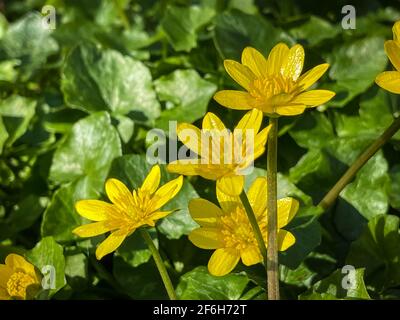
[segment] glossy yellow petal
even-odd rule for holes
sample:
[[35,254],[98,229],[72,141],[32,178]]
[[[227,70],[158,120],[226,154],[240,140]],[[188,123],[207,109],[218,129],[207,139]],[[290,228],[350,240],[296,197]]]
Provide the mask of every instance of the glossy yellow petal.
[[180,190],[183,184],[183,176],[179,176],[179,177],[173,180],[172,180],[165,184],[156,191],[152,200],[152,207],[156,210],[162,207],[163,206],[173,198],[176,196],[176,195]]
[[73,230],[72,232],[77,235],[81,237],[91,237],[106,233],[106,232],[110,231],[110,229],[102,220],[101,222],[97,222],[84,225],[78,227]]
[[223,192],[228,194],[229,195],[240,195],[243,189],[244,185],[244,176],[242,175],[238,175],[234,176],[225,176],[217,180],[217,188]]
[[116,210],[112,204],[103,201],[97,200],[81,200],[77,202],[76,201],[75,206],[76,210],[81,216],[93,221],[101,221],[105,220],[109,217],[116,214]]
[[167,170],[172,173],[176,173],[188,176],[198,175],[199,173],[200,167],[201,165],[197,159],[184,159],[182,160],[177,160],[172,162],[167,165]]
[[261,126],[263,118],[263,114],[261,110],[253,109],[245,114],[238,123],[236,127],[235,126],[235,130],[254,130],[254,136],[257,134]]
[[222,210],[217,206],[213,203],[207,200],[200,198],[190,200],[188,207],[191,216],[200,226],[209,227],[215,226],[218,220],[223,214]]
[[160,182],[161,175],[160,168],[158,165],[154,165],[143,182],[141,189],[148,192],[152,194],[158,189]]
[[14,272],[10,267],[6,265],[0,264],[0,289],[1,287],[5,288],[9,279],[13,273]]
[[296,240],[293,234],[285,230],[280,229],[279,231],[278,229],[278,250],[280,251],[284,251],[286,250],[294,244]]
[[244,265],[249,266],[260,263],[263,259],[257,246],[249,246],[248,247],[242,250],[241,251],[240,253],[242,261]]
[[15,271],[19,271],[35,276],[36,273],[33,265],[30,263],[23,257],[17,254],[9,254],[6,258],[5,260],[5,264],[10,268]]
[[188,237],[191,242],[196,246],[203,249],[217,249],[223,247],[224,243],[220,230],[216,228],[201,227],[193,230]]
[[266,209],[267,203],[267,181],[266,177],[257,177],[253,182],[250,187],[247,193],[249,201],[253,209],[256,216],[260,216],[264,214]]
[[400,21],[397,21],[394,25],[392,29],[393,33],[393,38],[395,41],[399,41],[400,43]]
[[288,224],[293,218],[297,212],[299,208],[299,203],[296,199],[288,197],[280,199],[277,201],[278,219],[278,229],[282,228]]
[[272,49],[268,57],[267,64],[267,71],[269,75],[274,75],[280,74],[283,67],[283,65],[286,60],[289,53],[289,49],[287,45],[283,43],[279,43]]
[[239,197],[239,195],[230,195],[222,191],[218,188],[216,188],[216,193],[218,201],[224,213],[229,214],[235,210],[237,206],[242,206],[241,201]]
[[304,104],[291,104],[293,105],[288,105],[278,106],[276,109],[276,113],[280,115],[288,116],[292,116],[301,114],[305,111],[306,107]]
[[106,255],[116,250],[122,243],[128,234],[125,230],[119,230],[112,233],[100,244],[96,250],[96,256],[97,260],[101,259]]
[[224,60],[224,66],[227,72],[231,77],[233,79],[241,86],[246,90],[250,90],[250,86],[252,81],[256,78],[252,71],[246,66],[239,63],[233,60]]
[[293,104],[302,104],[308,106],[318,106],[323,104],[330,100],[335,96],[335,92],[327,90],[311,90],[302,93],[295,97],[291,102]]
[[242,64],[248,67],[256,76],[260,78],[265,76],[267,71],[267,61],[263,55],[258,51],[255,49],[251,47],[247,47],[243,50],[242,54],[241,59]]
[[239,261],[240,257],[240,253],[239,250],[231,248],[224,248],[220,249],[217,249],[212,255],[209,261],[208,266],[209,273],[215,276],[223,276],[231,272],[235,267]]
[[10,300],[11,297],[9,295],[6,289],[5,289],[1,287],[0,288],[0,300]]
[[217,130],[221,131],[226,129],[225,125],[223,123],[218,116],[217,116],[213,113],[209,112],[204,116],[202,124],[202,129],[211,130]]
[[231,109],[240,110],[247,110],[258,107],[256,101],[249,93],[241,91],[233,90],[223,90],[218,92],[214,95],[214,99],[221,105]]
[[271,125],[269,125],[258,133],[255,138],[254,143],[254,157],[253,161],[258,158],[265,152],[265,148],[267,141],[270,129],[271,129]]
[[[155,221],[165,217],[177,210],[170,210],[168,211],[157,211],[153,213],[149,216],[149,219]],[[154,224],[153,225],[154,227]]]
[[378,75],[375,80],[376,83],[382,88],[386,90],[396,94],[400,94],[400,72],[396,71],[386,71],[388,72],[383,72]]
[[201,130],[196,127],[190,124],[185,123],[181,123],[177,125],[177,134],[180,141],[184,144],[190,149],[196,153],[200,155],[201,153]]
[[400,72],[400,43],[392,40],[388,40],[390,41],[386,41],[384,45],[385,49],[386,52],[391,62],[398,72],[399,70]]
[[298,82],[298,86],[302,88],[302,90],[305,90],[312,86],[314,83],[318,81],[327,70],[329,68],[329,64],[325,63],[316,66],[299,77]]
[[298,79],[302,71],[304,62],[304,57],[305,55],[303,47],[299,44],[297,44],[290,48],[290,49],[286,59],[283,64],[282,67],[281,71],[282,75],[288,79],[291,79],[295,81]]
[[106,181],[105,188],[108,197],[116,206],[122,210],[127,211],[129,211],[129,209],[133,204],[133,197],[131,193],[124,183],[116,179],[109,179]]

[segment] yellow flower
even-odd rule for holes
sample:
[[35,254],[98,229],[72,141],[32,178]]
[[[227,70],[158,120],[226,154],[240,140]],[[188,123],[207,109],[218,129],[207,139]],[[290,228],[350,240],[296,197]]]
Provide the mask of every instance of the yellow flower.
[[161,172],[160,174],[160,167],[155,165],[145,179],[141,187],[131,193],[125,185],[120,181],[116,179],[110,179],[106,181],[105,188],[108,197],[113,204],[98,200],[82,200],[77,202],[75,206],[78,213],[82,216],[96,222],[80,226],[72,232],[81,237],[93,237],[110,231],[111,233],[98,247],[96,251],[96,256],[99,261],[104,256],[114,251],[121,245],[125,238],[131,234],[138,228],[142,226],[155,226],[155,222],[159,219],[164,217],[174,211],[161,211],[159,210],[179,192],[182,186],[183,180],[182,175],[159,188]]
[[0,300],[19,299],[32,299],[39,289],[41,277],[36,271],[33,265],[25,260],[22,256],[15,254],[9,254],[5,260],[5,264],[0,264]]
[[[209,260],[208,269],[211,274],[217,276],[222,276],[227,274],[232,271],[240,260],[247,266],[253,265],[262,262],[262,257],[253,232],[244,208],[241,203],[238,197],[229,196],[217,190],[217,195],[221,208],[204,199],[194,199],[189,202],[189,210],[192,217],[200,226],[189,234],[189,240],[198,247],[204,249],[216,249]],[[267,181],[265,177],[258,177],[250,187],[248,193],[249,201],[253,209],[265,241],[267,244]],[[283,198],[278,201],[278,240],[279,250],[283,251],[292,246],[295,242],[295,238],[293,234],[287,231],[280,229],[287,225],[292,219],[296,213],[299,207],[298,201],[292,198]]]
[[397,21],[393,27],[393,40],[386,41],[384,45],[385,51],[394,67],[395,67],[396,71],[388,71],[380,73],[376,78],[375,81],[378,85],[384,89],[393,93],[400,94],[400,21]]
[[254,160],[264,153],[270,125],[259,132],[262,123],[263,113],[255,109],[245,114],[234,129],[233,133],[229,131],[218,117],[212,113],[207,113],[203,119],[201,130],[191,124],[183,123],[179,124],[177,128],[177,134],[179,139],[191,150],[201,157],[198,159],[183,159],[174,161],[169,164],[167,168],[170,172],[178,173],[190,176],[195,175],[199,175],[206,179],[217,180],[217,187],[226,193],[236,195],[240,194],[243,188],[244,182],[244,175],[251,166]]
[[237,83],[243,87],[246,91],[226,90],[220,91],[215,94],[214,99],[223,106],[233,109],[247,110],[248,109],[256,108],[271,116],[284,115],[288,116],[302,114],[307,107],[316,107],[332,99],[335,93],[327,90],[316,90],[304,91],[309,88],[325,73],[329,66],[328,64],[319,64],[301,76],[304,60],[304,50],[302,46],[298,44],[290,48],[285,43],[278,43],[271,51],[267,60],[258,50],[247,46],[242,52],[241,63],[231,60],[225,60],[224,65],[227,72]]

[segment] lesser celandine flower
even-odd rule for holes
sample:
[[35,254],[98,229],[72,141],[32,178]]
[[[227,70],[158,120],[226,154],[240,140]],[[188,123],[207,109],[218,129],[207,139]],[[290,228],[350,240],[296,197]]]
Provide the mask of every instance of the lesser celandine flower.
[[384,46],[386,53],[396,70],[383,72],[378,75],[375,80],[378,85],[384,89],[393,93],[400,94],[400,21],[397,21],[393,27],[393,40],[389,40],[385,42]]
[[270,116],[275,116],[284,115],[289,116],[303,113],[306,108],[311,107],[315,107],[325,103],[331,99],[336,93],[328,90],[312,90],[306,91],[325,73],[329,66],[328,64],[320,64],[302,75],[301,74],[304,62],[304,50],[302,46],[298,44],[290,48],[285,43],[278,43],[271,51],[267,60],[261,53],[255,49],[247,46],[242,52],[241,63],[231,60],[225,60],[224,65],[227,72],[237,83],[243,87],[246,91],[227,90],[220,91],[215,94],[214,99],[222,105],[229,108],[244,110],[255,108],[262,111]]
[[21,256],[16,254],[9,254],[5,260],[5,264],[0,264],[0,300],[19,299],[33,299],[39,288],[41,280],[41,276],[36,272],[35,267]]
[[160,174],[160,168],[157,164],[151,170],[145,179],[141,187],[132,192],[120,181],[116,179],[110,179],[106,181],[105,188],[108,198],[111,200],[112,204],[98,200],[82,200],[77,202],[75,206],[78,213],[82,216],[96,222],[80,226],[72,231],[80,237],[93,237],[110,231],[111,233],[98,247],[96,251],[96,256],[98,260],[104,256],[114,251],[119,247],[126,237],[133,233],[138,228],[144,226],[154,226],[156,221],[168,215],[174,211],[161,211],[160,209],[180,191],[183,181],[183,177],[181,176],[165,184],[159,188],[161,172]]
[[[192,217],[200,226],[189,234],[189,238],[192,243],[198,247],[205,249],[215,249],[208,263],[208,269],[211,274],[217,276],[222,276],[227,274],[234,269],[240,259],[247,266],[253,265],[262,262],[262,257],[256,239],[242,203],[238,197],[227,195],[217,189],[217,195],[220,207],[204,199],[194,199],[189,202],[189,210]],[[248,195],[249,201],[254,211],[261,231],[265,241],[267,244],[267,181],[265,177],[258,177],[249,188]],[[295,242],[295,238],[292,233],[281,229],[287,225],[292,219],[298,210],[299,204],[297,200],[288,197],[278,200],[278,240],[279,250],[283,251],[292,246]]]
[[171,162],[168,167],[168,171],[190,176],[195,175],[199,175],[206,179],[216,180],[218,188],[229,194],[237,195],[241,193],[244,183],[244,175],[246,171],[253,163],[253,161],[264,153],[269,130],[269,126],[260,131],[263,115],[261,111],[253,110],[244,115],[235,128],[233,133],[229,131],[218,117],[212,113],[207,113],[203,119],[201,130],[190,124],[182,123],[177,126],[177,130],[178,138],[190,149],[200,156],[198,159],[184,159]]

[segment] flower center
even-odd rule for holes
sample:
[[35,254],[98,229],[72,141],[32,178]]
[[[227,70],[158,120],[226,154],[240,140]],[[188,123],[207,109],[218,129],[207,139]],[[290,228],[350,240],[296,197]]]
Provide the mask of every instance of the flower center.
[[[240,250],[244,250],[249,246],[253,246],[258,247],[255,236],[250,223],[249,224],[248,218],[243,208],[238,207],[230,214],[221,217],[222,231],[222,235],[225,242],[226,247],[233,248]],[[265,235],[266,227],[266,223],[258,221],[261,230]]]
[[270,98],[276,95],[283,94],[289,94],[295,89],[296,85],[295,81],[289,78],[285,78],[279,74],[263,78],[258,78],[253,81],[250,89],[250,93],[253,97],[261,99]]
[[26,290],[28,286],[35,284],[35,279],[31,276],[22,272],[15,272],[17,273],[13,273],[7,282],[7,291],[10,296],[25,299],[26,297]]

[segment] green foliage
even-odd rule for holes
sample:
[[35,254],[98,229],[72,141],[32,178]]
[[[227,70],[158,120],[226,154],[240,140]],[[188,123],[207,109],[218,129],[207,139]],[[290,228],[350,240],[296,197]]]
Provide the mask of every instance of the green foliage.
[[[301,43],[305,50],[305,71],[320,63],[328,62],[331,68],[318,82],[316,88],[336,91],[336,97],[325,105],[295,117],[279,118],[278,198],[292,196],[301,202],[299,212],[285,229],[296,236],[296,244],[279,255],[282,297],[288,299],[400,299],[400,244],[399,227],[400,201],[400,133],[396,134],[358,173],[329,210],[323,212],[318,203],[366,147],[378,138],[400,112],[398,96],[385,91],[374,84],[375,76],[385,70],[391,70],[384,49],[384,41],[392,38],[391,26],[400,16],[396,1],[357,1],[357,29],[344,31],[341,26],[341,4],[333,1],[257,1],[253,0],[159,1],[105,0],[49,1],[57,7],[56,29],[50,30],[42,25],[41,7],[45,1],[15,0],[6,5],[0,17],[0,264],[10,252],[22,254],[41,271],[44,266],[54,266],[56,273],[56,288],[40,293],[39,298],[76,299],[167,299],[166,294],[151,253],[138,232],[134,232],[112,256],[96,261],[94,251],[104,235],[87,239],[76,237],[71,230],[89,221],[76,213],[75,202],[82,199],[98,199],[109,201],[104,190],[105,179],[113,177],[122,180],[131,189],[140,187],[151,166],[145,154],[151,142],[145,138],[152,128],[166,132],[167,154],[174,152],[176,136],[170,131],[170,121],[193,123],[198,126],[206,112],[215,112],[231,130],[244,113],[219,106],[212,98],[217,90],[239,88],[223,69],[223,59],[239,60],[245,46],[253,46],[265,55],[280,41],[290,45]],[[190,216],[187,205],[191,199],[201,197],[216,202],[215,183],[198,177],[185,178],[182,190],[163,210],[175,210],[149,231],[166,265],[180,299],[265,299],[265,277],[262,265],[246,267],[241,262],[231,274],[223,277],[211,277],[206,267],[212,251],[197,248],[186,237],[197,225]],[[246,188],[258,176],[266,175],[266,154],[255,161],[255,170],[246,179]],[[355,266],[355,286],[346,291],[342,285],[344,264]],[[176,177],[161,164],[161,185]]]

